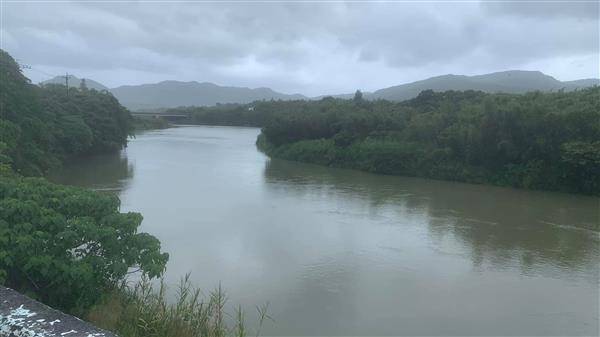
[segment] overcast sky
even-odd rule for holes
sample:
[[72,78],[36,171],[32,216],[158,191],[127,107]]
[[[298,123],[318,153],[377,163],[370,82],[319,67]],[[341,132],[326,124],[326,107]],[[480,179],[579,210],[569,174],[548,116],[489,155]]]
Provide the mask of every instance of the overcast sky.
[[257,87],[270,87],[280,92],[312,95],[344,93],[360,89],[367,91],[449,73],[467,75],[514,69],[539,70],[562,80],[599,77],[599,2],[487,2],[305,3],[291,2],[217,3],[131,2],[107,3],[73,2],[33,3],[4,1],[2,13],[2,47],[21,62],[33,66],[24,72],[34,83],[50,78],[49,74],[72,73],[79,77],[91,78],[111,87],[127,84],[151,83],[169,79],[217,83],[221,85]]

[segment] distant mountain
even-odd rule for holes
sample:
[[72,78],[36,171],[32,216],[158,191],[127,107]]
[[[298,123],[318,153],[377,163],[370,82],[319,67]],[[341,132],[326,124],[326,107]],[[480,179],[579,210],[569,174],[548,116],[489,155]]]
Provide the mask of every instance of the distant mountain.
[[[100,83],[87,78],[85,79],[86,85],[89,89],[93,89],[101,91],[102,90],[109,90],[109,88],[105,86]],[[56,84],[65,85],[65,77],[58,76],[49,80],[41,82],[41,84]],[[69,76],[69,86],[79,88],[81,81],[82,80],[74,76]]]
[[134,85],[122,86],[110,89],[114,96],[125,106],[132,110],[159,108],[168,108],[182,106],[210,106],[219,103],[249,103],[256,100],[280,100],[307,99],[307,97],[298,94],[290,95],[280,93],[268,88],[259,88],[253,89],[242,87],[227,87],[205,82],[201,83],[197,82],[164,81],[159,83],[153,84]]
[[538,71],[526,71],[514,70],[473,76],[455,75],[446,75],[434,77],[428,79],[400,85],[378,90],[370,94],[364,96],[369,99],[385,99],[395,101],[400,101],[416,97],[421,91],[429,89],[436,91],[457,90],[480,90],[485,92],[524,93],[530,91],[550,91],[563,89],[568,90],[573,90],[600,84],[600,79],[587,79],[561,82],[550,76]]
[[595,86],[596,85],[600,85],[600,79],[580,79],[582,80],[565,81],[561,82],[565,85],[571,90],[582,88]]
[[[290,95],[277,92],[269,88],[228,87],[206,82],[201,83],[197,82],[165,81],[153,84],[128,85],[110,89],[95,81],[86,78],[86,85],[90,88],[101,90],[109,90],[123,105],[131,110],[152,110],[170,108],[182,106],[210,106],[220,103],[248,103],[258,100],[271,100],[320,99],[327,96],[321,96],[309,98],[299,94]],[[526,71],[514,70],[473,76],[455,75],[445,75],[382,89],[369,93],[363,93],[366,99],[385,99],[395,101],[400,101],[416,97],[421,91],[430,89],[435,91],[458,90],[480,90],[485,92],[524,93],[530,91],[553,91],[563,89],[568,91],[600,84],[600,79],[586,79],[562,82],[550,76],[538,71]],[[41,83],[64,84],[64,77],[57,77]],[[76,77],[71,77],[69,81],[70,85],[78,87],[81,81]],[[353,93],[330,96],[348,99],[353,97]]]
[[[304,96],[299,94],[290,95],[277,92],[269,88],[258,88],[254,89],[243,87],[228,87],[206,82],[201,83],[197,82],[165,81],[153,84],[127,85],[110,89],[94,80],[86,79],[87,88],[99,90],[108,90],[126,107],[131,110],[151,110],[187,106],[210,106],[219,103],[248,103],[258,100],[268,100],[272,99],[280,100],[308,99]],[[40,84],[65,84],[64,77],[55,77]],[[69,85],[78,88],[82,80],[72,75],[69,80]]]

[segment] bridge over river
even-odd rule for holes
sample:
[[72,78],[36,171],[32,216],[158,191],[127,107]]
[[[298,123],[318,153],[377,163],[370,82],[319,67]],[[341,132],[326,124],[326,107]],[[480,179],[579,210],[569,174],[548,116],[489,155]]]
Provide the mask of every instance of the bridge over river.
[[188,119],[191,113],[182,112],[178,113],[160,112],[153,112],[139,111],[134,112],[130,112],[132,116],[146,118],[162,118],[166,120],[171,122],[175,122],[182,121]]

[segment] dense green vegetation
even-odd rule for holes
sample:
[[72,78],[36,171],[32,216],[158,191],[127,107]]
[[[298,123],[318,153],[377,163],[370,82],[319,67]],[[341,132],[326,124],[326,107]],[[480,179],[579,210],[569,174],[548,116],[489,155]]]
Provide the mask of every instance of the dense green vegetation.
[[262,133],[257,142],[260,148],[270,155],[281,158],[333,166],[353,168],[376,173],[425,177],[438,179],[590,194],[600,194],[600,86],[572,92],[509,94],[488,94],[476,91],[450,91],[439,93],[424,90],[417,98],[398,103],[382,100],[366,101],[359,92],[352,100],[328,98],[316,101],[259,101],[249,105],[224,105],[213,107],[180,108],[170,111],[190,113],[189,123],[206,124],[262,126]]
[[119,213],[119,199],[110,194],[102,194],[84,189],[53,184],[42,178],[24,178],[8,175],[0,178],[0,282],[58,308],[71,312],[81,312],[98,301],[104,292],[122,281],[130,269],[134,268],[151,277],[158,277],[164,269],[169,255],[160,252],[160,242],[147,233],[136,233],[143,218],[139,213]]
[[83,86],[79,88],[70,88],[67,94],[66,86],[50,85],[39,87],[33,85],[24,77],[15,61],[5,51],[0,51],[0,129],[0,147],[4,149],[4,162],[8,162],[18,172],[24,175],[41,175],[49,169],[61,163],[66,157],[118,150],[126,146],[127,138],[133,131],[132,117],[109,92],[90,90]]
[[400,103],[384,101],[365,101],[357,94],[354,100],[325,99],[314,102],[277,102],[256,104],[255,111],[267,107],[265,114],[282,111],[266,123],[257,144],[269,154],[281,158],[364,170],[370,172],[512,186],[525,188],[555,190],[600,195],[600,86],[573,92],[510,94],[488,94],[473,91],[436,93],[424,90],[417,98]]

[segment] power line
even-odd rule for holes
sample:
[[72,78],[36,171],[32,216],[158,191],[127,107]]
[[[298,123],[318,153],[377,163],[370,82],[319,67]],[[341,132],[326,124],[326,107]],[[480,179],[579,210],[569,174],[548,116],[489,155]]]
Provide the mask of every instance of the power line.
[[59,78],[64,78],[65,82],[66,90],[67,98],[69,94],[69,78],[73,77],[73,75],[68,74],[68,72],[64,75],[59,75],[51,74],[36,68],[33,68],[29,65],[27,65],[19,63],[19,65],[22,69],[26,69],[33,70],[51,77],[54,78],[61,77]]
[[31,68],[33,67],[29,66],[26,69],[32,70],[43,74],[51,77],[52,79],[57,78],[64,78],[65,82],[66,90],[66,95],[68,98],[69,94],[69,79],[73,77],[74,76],[67,73],[64,75],[58,75],[49,73],[36,68]]
[[39,73],[43,74],[47,76],[54,77],[65,77],[56,74],[52,74],[37,68],[35,68],[28,64],[21,62],[23,60],[19,59],[15,59],[15,60],[20,68],[22,70],[26,69],[28,70],[32,70]]
[[54,77],[59,77],[59,75],[49,73],[33,67],[29,66],[30,67],[26,69],[32,70],[45,75],[47,76]]
[[44,74],[53,78],[58,78],[56,77],[64,78],[65,80],[66,92],[67,98],[69,95],[69,78],[73,77],[73,75],[68,74],[68,72],[63,75],[59,75],[51,74],[49,73],[36,68],[31,67],[31,65],[24,64],[19,62],[20,60],[16,59],[17,63],[22,70],[27,69],[35,71]]

